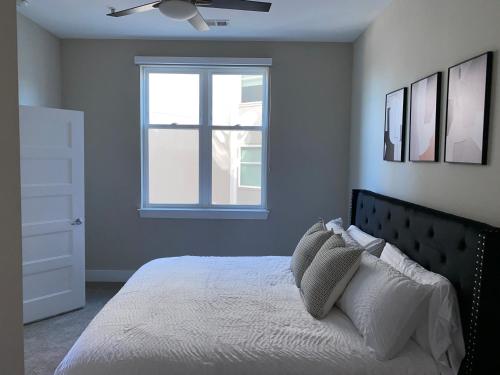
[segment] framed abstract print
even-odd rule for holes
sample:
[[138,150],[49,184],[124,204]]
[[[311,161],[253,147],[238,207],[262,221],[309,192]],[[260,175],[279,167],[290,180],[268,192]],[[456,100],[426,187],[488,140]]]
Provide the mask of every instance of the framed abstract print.
[[439,72],[415,82],[411,86],[410,113],[410,136],[409,159],[414,162],[423,161],[438,162],[439,133],[441,84],[442,74]]
[[488,127],[489,123],[491,82],[493,52],[488,52],[449,68],[448,77],[448,90],[445,150],[445,161],[453,163],[487,164]]
[[383,159],[387,161],[404,162],[404,156],[405,123],[406,117],[406,106],[407,88],[402,88],[386,95],[385,110],[384,141],[384,148]]

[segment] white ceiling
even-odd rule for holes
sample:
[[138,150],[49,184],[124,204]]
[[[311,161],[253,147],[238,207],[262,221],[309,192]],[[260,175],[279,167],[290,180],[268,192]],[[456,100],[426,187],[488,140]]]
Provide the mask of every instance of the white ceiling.
[[355,40],[391,0],[270,0],[272,4],[270,13],[248,12],[229,10],[199,8],[205,19],[229,19],[230,25],[224,28],[216,28],[204,33],[197,32],[186,22],[177,22],[164,16],[158,11],[135,14],[120,18],[106,17],[110,6],[120,10],[150,2],[155,0],[29,0],[29,5],[19,7],[20,12],[60,38],[84,38],[193,39],[300,41],[326,41],[349,42]]

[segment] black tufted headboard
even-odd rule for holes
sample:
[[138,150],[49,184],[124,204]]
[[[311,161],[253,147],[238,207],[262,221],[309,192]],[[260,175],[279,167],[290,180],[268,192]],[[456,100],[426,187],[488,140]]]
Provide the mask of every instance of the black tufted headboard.
[[462,363],[460,374],[500,374],[500,357],[496,348],[500,339],[500,297],[500,229],[491,226],[364,190],[353,190],[351,205],[351,222],[367,233],[382,238],[398,247],[411,258],[432,272],[438,273],[449,279],[456,289],[459,301],[466,348],[466,357]]

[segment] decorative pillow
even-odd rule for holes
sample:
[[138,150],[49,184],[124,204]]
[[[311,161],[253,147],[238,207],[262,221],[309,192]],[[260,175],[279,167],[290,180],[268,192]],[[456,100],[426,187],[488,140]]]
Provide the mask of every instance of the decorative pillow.
[[363,250],[361,247],[339,247],[339,242],[336,238],[332,237],[325,242],[310,265],[305,272],[301,282],[301,292],[302,298],[308,312],[314,317],[318,319],[324,318],[330,311],[359,267]]
[[341,234],[345,242],[347,247],[359,247],[360,245],[343,227],[343,222],[342,218],[338,218],[330,221],[326,224],[326,228],[338,234]]
[[362,246],[371,254],[379,258],[386,242],[382,239],[374,237],[364,232],[356,226],[352,225],[347,229],[347,233]]
[[450,281],[441,275],[429,271],[412,260],[392,244],[387,243],[380,258],[389,264],[397,270],[418,283],[430,286],[432,290],[425,312],[425,317],[417,327],[413,337],[418,344],[435,358],[443,374],[457,374],[461,363],[465,355],[465,347],[456,293]]
[[[323,221],[320,221],[307,230],[299,242],[292,256],[291,263],[291,269],[295,279],[297,287],[300,287],[302,276],[313,260],[315,256],[321,247],[334,233],[326,229]],[[340,236],[336,235],[337,240],[341,240]]]
[[381,360],[388,360],[393,358],[398,354],[408,341],[423,317],[423,311],[420,307],[428,296],[430,291],[428,287],[418,283],[405,276],[381,260],[365,251],[362,255],[360,267],[352,279],[339,300],[338,305],[351,320],[363,337],[366,345]]

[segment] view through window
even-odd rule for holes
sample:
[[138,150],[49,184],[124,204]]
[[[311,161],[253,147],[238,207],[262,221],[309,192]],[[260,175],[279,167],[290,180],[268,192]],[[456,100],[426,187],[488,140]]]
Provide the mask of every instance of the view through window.
[[169,67],[142,67],[142,74],[143,207],[185,207],[189,208],[238,207],[242,208],[265,207],[265,191],[267,175],[268,81],[268,68],[232,67]]

